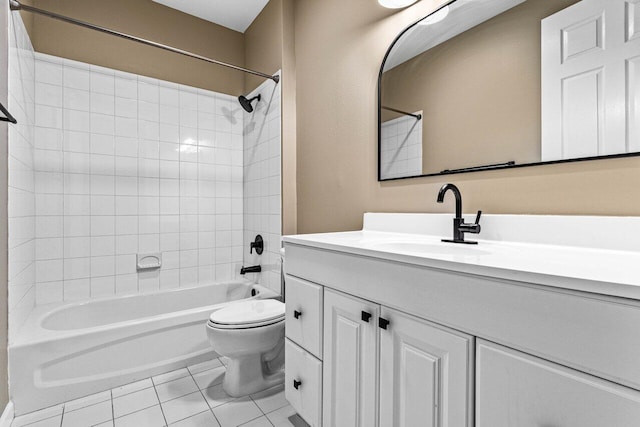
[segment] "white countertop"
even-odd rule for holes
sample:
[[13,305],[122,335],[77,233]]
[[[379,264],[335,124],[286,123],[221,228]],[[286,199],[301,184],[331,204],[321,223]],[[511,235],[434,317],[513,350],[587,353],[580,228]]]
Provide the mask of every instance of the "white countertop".
[[[628,239],[640,239],[640,235],[633,232],[639,223],[637,218],[631,218],[631,234],[625,219],[612,222],[626,231],[626,243],[621,243],[622,250],[615,249],[615,241],[602,242],[605,249],[584,246],[570,246],[554,240],[563,234],[552,227],[548,230],[551,237],[547,240],[555,244],[489,240],[481,239],[482,235],[466,234],[466,240],[477,240],[479,245],[464,245],[440,242],[442,238],[451,238],[450,231],[437,235],[423,233],[430,227],[423,227],[421,234],[378,230],[389,230],[388,220],[385,226],[366,226],[379,221],[383,214],[374,214],[377,221],[365,220],[365,229],[361,231],[285,236],[282,240],[287,244],[294,244],[422,266],[490,277],[635,299],[640,300],[640,252],[628,243]],[[404,232],[411,219],[400,214],[388,214],[393,221],[402,220]],[[495,228],[499,228],[498,222],[515,217],[495,215],[487,222]],[[553,219],[557,221],[557,217],[545,217],[521,216],[516,220],[538,218],[543,220]],[[443,215],[424,215],[423,219],[433,218],[442,223]],[[608,230],[608,235],[619,230]],[[489,237],[496,234],[488,231]],[[567,221],[574,222],[567,216]]]

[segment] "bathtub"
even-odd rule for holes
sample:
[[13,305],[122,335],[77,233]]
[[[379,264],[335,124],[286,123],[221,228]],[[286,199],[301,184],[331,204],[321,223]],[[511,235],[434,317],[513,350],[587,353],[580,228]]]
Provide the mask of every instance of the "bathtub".
[[151,294],[104,298],[84,302],[36,307],[9,348],[10,391],[17,415],[23,414],[197,363],[216,357],[208,342],[205,327],[206,321],[212,312],[233,301],[252,298],[274,298],[277,294],[261,286],[243,280],[194,288],[170,290]]

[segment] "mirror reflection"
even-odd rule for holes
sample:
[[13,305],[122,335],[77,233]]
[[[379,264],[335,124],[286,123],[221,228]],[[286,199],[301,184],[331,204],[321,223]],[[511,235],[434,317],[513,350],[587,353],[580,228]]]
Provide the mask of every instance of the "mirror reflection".
[[560,161],[635,154],[640,152],[640,75],[640,2],[632,0],[457,0],[407,29],[391,47],[381,69],[379,92],[379,180],[519,166]]

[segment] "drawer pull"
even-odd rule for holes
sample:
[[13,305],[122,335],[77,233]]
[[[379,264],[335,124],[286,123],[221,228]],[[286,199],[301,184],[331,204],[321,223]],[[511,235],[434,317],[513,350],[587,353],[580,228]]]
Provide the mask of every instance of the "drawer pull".
[[389,320],[385,319],[381,317],[380,316],[378,324],[381,329],[385,329],[386,330],[388,325],[390,324]]
[[303,382],[294,379],[293,381],[293,385],[296,390],[298,390],[302,383]]
[[299,319],[302,314],[302,312],[295,310],[294,311],[294,317],[295,319]]
[[372,317],[371,313],[370,313],[363,311],[361,313],[361,319],[366,322],[368,323],[371,317]]

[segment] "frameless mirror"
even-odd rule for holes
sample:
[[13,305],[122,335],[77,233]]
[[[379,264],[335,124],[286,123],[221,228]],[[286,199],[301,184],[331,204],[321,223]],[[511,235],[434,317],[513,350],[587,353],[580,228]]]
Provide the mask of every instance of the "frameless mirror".
[[640,0],[456,0],[406,29],[394,41],[381,66],[379,81],[379,180],[454,173],[640,154]]

